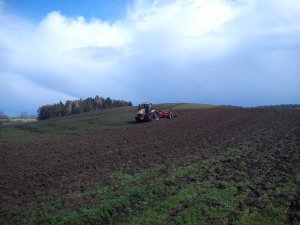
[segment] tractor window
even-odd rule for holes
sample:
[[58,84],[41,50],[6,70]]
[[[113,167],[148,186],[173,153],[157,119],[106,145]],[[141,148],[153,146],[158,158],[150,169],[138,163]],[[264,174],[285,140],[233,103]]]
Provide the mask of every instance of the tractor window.
[[142,104],[141,107],[143,109],[150,111],[152,110],[152,104]]

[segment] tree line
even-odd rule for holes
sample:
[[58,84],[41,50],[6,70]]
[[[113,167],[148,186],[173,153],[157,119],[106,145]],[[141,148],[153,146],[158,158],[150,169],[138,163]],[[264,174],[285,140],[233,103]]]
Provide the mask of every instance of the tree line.
[[132,106],[132,104],[130,100],[129,102],[122,100],[115,100],[108,97],[106,98],[105,98],[97,96],[94,98],[90,97],[86,99],[82,100],[83,99],[77,100],[69,100],[64,103],[60,102],[55,104],[52,104],[44,105],[38,108],[37,112],[37,116],[39,120],[43,120],[47,119],[60,117],[87,112],[109,108],[113,108],[127,106]]

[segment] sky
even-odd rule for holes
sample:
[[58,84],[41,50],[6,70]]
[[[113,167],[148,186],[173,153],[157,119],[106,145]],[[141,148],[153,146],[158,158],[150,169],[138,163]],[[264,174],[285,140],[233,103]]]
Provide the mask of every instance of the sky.
[[39,106],[68,100],[100,96],[131,101],[135,104],[145,101],[156,103],[185,102],[247,106],[278,104],[300,104],[300,0],[123,0],[45,0],[41,1],[31,0],[0,0],[0,110],[9,115],[17,115],[24,111],[35,115]]

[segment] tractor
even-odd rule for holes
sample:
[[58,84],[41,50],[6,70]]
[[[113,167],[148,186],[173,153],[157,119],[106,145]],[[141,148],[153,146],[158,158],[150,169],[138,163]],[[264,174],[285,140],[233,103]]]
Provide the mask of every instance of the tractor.
[[138,110],[136,118],[135,116],[136,122],[149,122],[153,120],[159,120],[159,115],[158,111],[154,108],[152,103],[148,102],[146,102],[139,104],[138,109]]

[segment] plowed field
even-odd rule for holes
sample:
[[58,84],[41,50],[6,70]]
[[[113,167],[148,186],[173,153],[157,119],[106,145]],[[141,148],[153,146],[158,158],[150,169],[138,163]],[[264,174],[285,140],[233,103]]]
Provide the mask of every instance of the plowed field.
[[[160,202],[171,198],[181,191],[191,187],[196,188],[186,192],[192,195],[171,205],[156,223],[161,224],[185,224],[188,218],[210,224],[247,224],[247,217],[258,215],[258,220],[264,215],[271,220],[264,224],[272,224],[272,218],[287,224],[299,221],[299,192],[300,152],[300,110],[251,109],[233,108],[214,108],[207,109],[178,110],[179,117],[175,119],[163,119],[149,123],[136,124],[125,121],[127,125],[121,128],[74,136],[13,144],[8,142],[0,144],[0,221],[4,223],[23,223],[20,212],[29,212],[28,221],[34,221],[31,212],[43,206],[45,202],[55,199],[64,199],[46,212],[52,216],[47,222],[52,223],[64,221],[71,224],[75,221],[81,224],[130,223],[142,214],[147,214],[150,209]],[[66,215],[84,207],[86,209],[98,207],[106,201],[105,195],[110,196],[113,192],[117,197],[125,189],[127,194],[133,190],[137,193],[152,186],[153,182],[162,179],[162,187],[150,191],[152,196],[145,190],[145,197],[133,200],[131,194],[122,206],[112,205],[108,220],[105,216],[87,216],[87,220],[80,218],[74,221],[66,219]],[[109,191],[90,193],[97,186],[108,187]],[[236,202],[221,197],[223,192],[236,197]],[[220,209],[222,213],[210,215],[211,208]],[[208,195],[209,190],[216,190],[216,196]],[[142,174],[137,180],[132,179],[138,174]],[[66,214],[56,217],[56,215],[62,212]],[[150,224],[156,221],[144,220]],[[185,171],[177,175],[176,171]],[[137,225],[142,220],[136,220]],[[225,211],[228,203],[229,210]],[[125,178],[124,183],[120,177]]]

